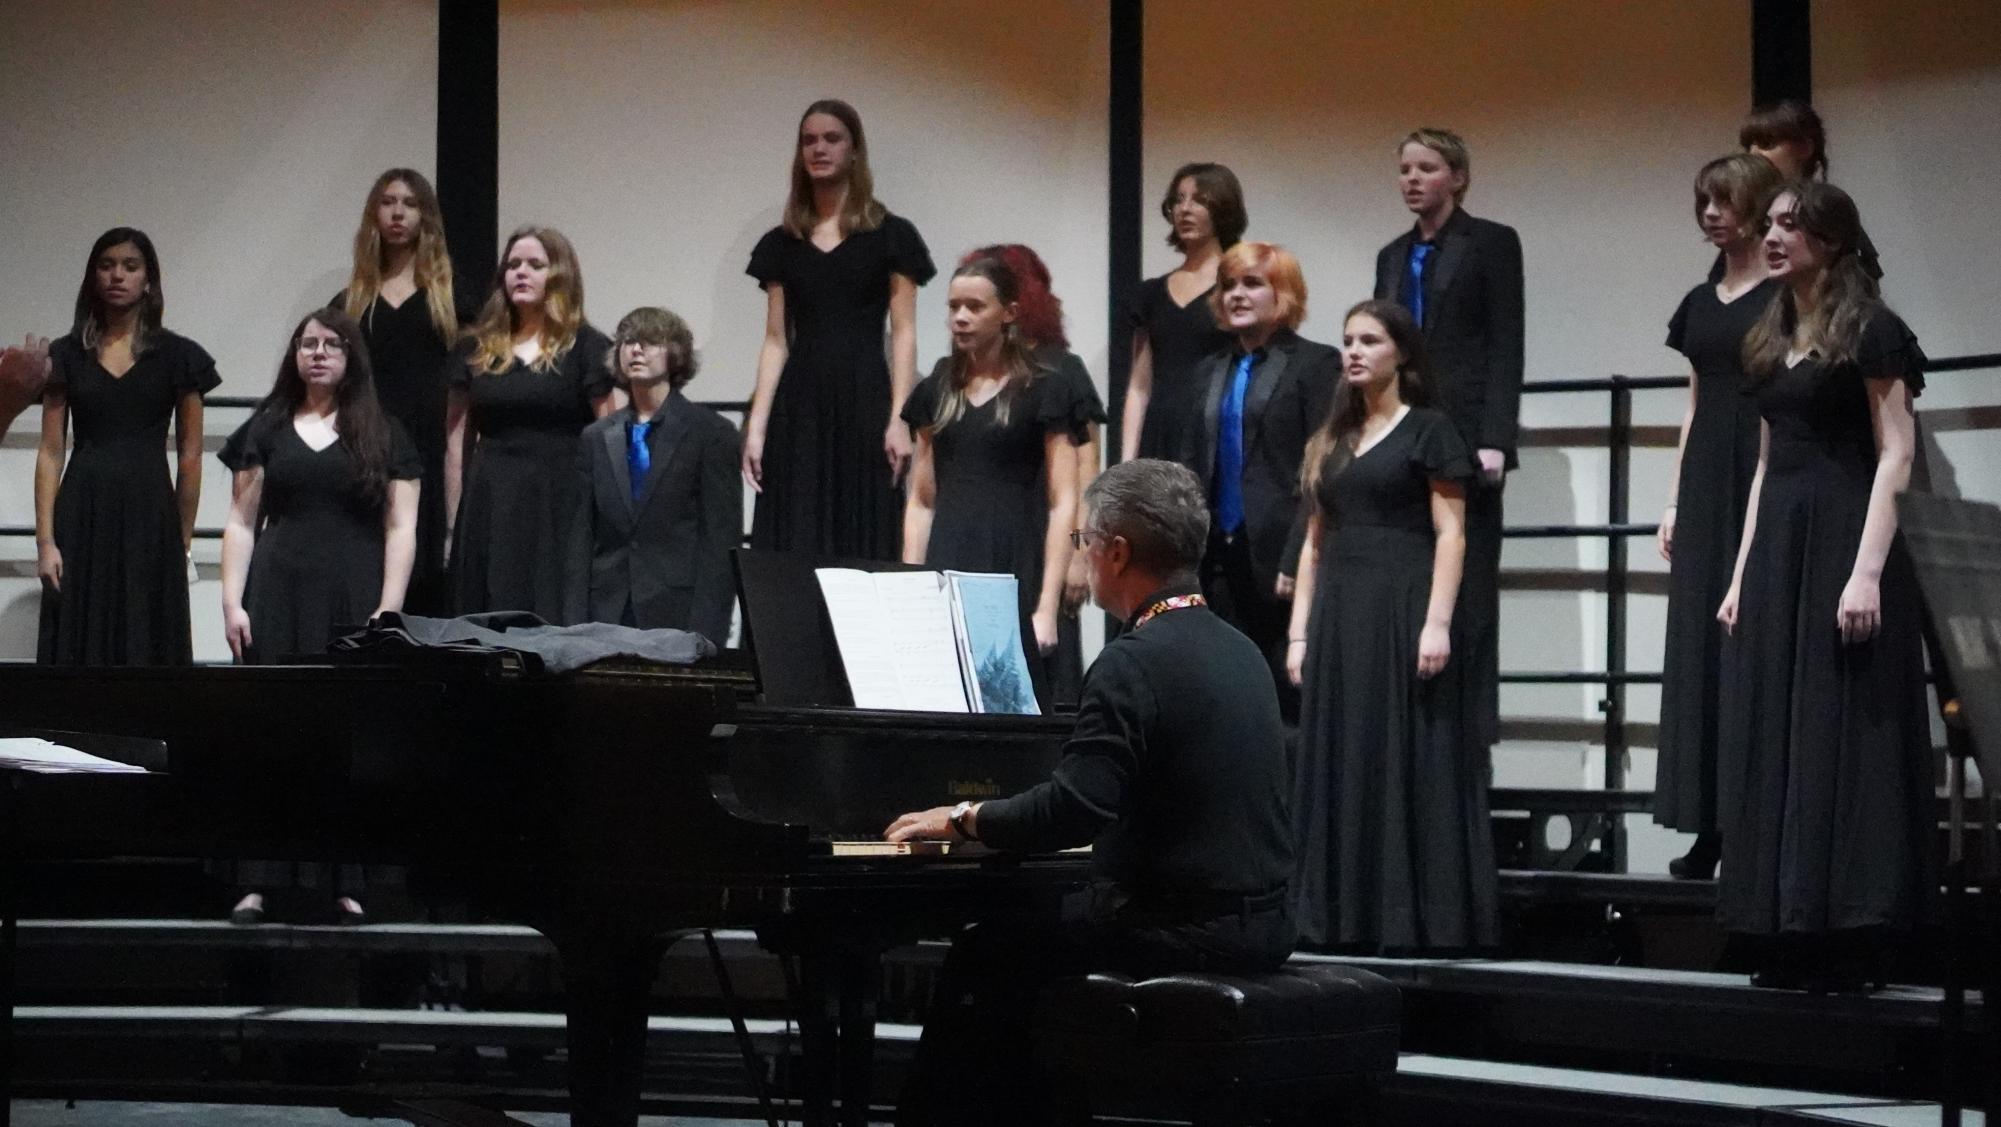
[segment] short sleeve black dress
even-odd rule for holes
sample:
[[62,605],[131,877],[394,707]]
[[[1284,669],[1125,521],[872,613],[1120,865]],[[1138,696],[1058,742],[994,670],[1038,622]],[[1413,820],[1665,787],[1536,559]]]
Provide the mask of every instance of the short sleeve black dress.
[[588,324],[579,329],[575,342],[548,371],[537,370],[517,360],[501,373],[472,375],[462,362],[453,370],[452,381],[469,396],[469,432],[464,485],[454,532],[452,567],[456,614],[509,610],[531,612],[551,623],[565,623],[565,546],[575,515],[586,502],[573,469],[578,435],[594,420],[593,400],[611,391],[614,383],[606,363],[611,342]]
[[[427,291],[420,288],[397,306],[378,296],[357,317],[370,354],[378,398],[385,412],[402,425],[420,458],[423,469],[417,526],[417,546],[406,610],[419,614],[449,614],[450,598],[444,583],[445,490],[444,486],[446,390],[459,363],[453,354],[453,339],[440,333],[431,316]],[[465,290],[454,287],[458,325],[469,324],[478,311]],[[345,295],[336,295],[330,306],[342,307]]]
[[1881,624],[1874,638],[1847,645],[1837,630],[1837,608],[1856,561],[1878,459],[1866,387],[1869,379],[1902,379],[1914,394],[1922,389],[1925,359],[1913,334],[1895,314],[1879,309],[1864,326],[1852,360],[1831,364],[1811,355],[1757,385],[1758,406],[1769,428],[1765,473],[1739,598],[1739,617],[1723,678],[1719,810],[1727,853],[1718,885],[1719,919],[1732,932],[1813,934],[1864,928],[1906,929],[1914,925],[1933,879],[1926,875],[1934,825],[1934,761],[1926,712],[1919,597],[1913,564],[1901,533],[1894,538],[1879,580]]
[[780,286],[784,291],[789,343],[788,357],[773,400],[762,453],[763,476],[752,524],[752,543],[760,549],[800,551],[838,557],[893,560],[899,556],[902,499],[882,450],[882,436],[890,417],[891,389],[885,335],[892,275],[903,275],[921,286],[937,273],[921,236],[909,221],[891,214],[874,230],[854,232],[830,252],[774,227],[754,247],[746,272],[763,287]]
[[1688,833],[1718,830],[1716,807],[1719,679],[1724,633],[1715,616],[1733,576],[1751,482],[1756,470],[1760,428],[1757,400],[1747,393],[1741,358],[1744,339],[1778,290],[1779,283],[1768,280],[1725,303],[1710,283],[1699,284],[1687,294],[1670,320],[1667,345],[1689,358],[1696,382],[1695,407],[1682,452],[1670,570],[1654,812],[1656,822]]
[[[1140,449],[1126,456],[1173,457],[1184,448],[1188,429],[1200,426],[1204,389],[1197,373],[1202,359],[1232,346],[1234,338],[1216,325],[1209,304],[1213,286],[1184,305],[1176,303],[1167,286],[1168,274],[1142,281],[1134,297],[1130,324],[1147,334],[1152,366],[1152,388],[1141,430]],[[1196,471],[1206,479],[1207,471]]]
[[205,395],[221,383],[211,356],[194,341],[156,329],[131,370],[113,377],[74,333],[53,343],[49,387],[64,394],[75,442],[55,500],[53,535],[64,562],[61,591],[43,590],[38,641],[39,662],[70,665],[185,665],[193,662],[187,576],[174,482],[168,467],[168,426],[183,395]]
[[1487,797],[1486,750],[1466,729],[1461,634],[1454,622],[1452,659],[1430,680],[1417,675],[1418,643],[1429,603],[1435,536],[1429,504],[1432,481],[1470,482],[1475,465],[1449,418],[1435,410],[1413,407],[1378,442],[1335,472],[1336,454],[1323,466],[1315,497],[1323,522],[1302,686],[1301,745],[1293,796],[1300,864],[1299,923],[1301,942],[1318,947],[1398,951],[1487,948],[1498,944],[1497,883]]
[[1074,442],[1090,422],[1103,417],[1087,378],[1080,380],[1081,366],[1044,369],[1025,386],[997,395],[977,407],[968,404],[956,420],[941,428],[934,427],[939,402],[948,381],[950,360],[945,358],[913,390],[901,413],[914,432],[933,427],[934,514],[924,560],[929,568],[1013,574],[1017,579],[1024,647],[1039,700],[1048,708],[1050,701],[1046,663],[1037,652],[1030,620],[1040,596],[1048,516],[1044,456],[1046,435],[1063,434]]
[[[244,656],[247,663],[323,653],[339,628],[361,626],[378,606],[383,584],[385,499],[363,495],[353,454],[340,441],[316,451],[301,439],[291,419],[275,412],[259,412],[232,434],[218,456],[233,473],[263,467],[257,536],[244,595],[253,644]],[[389,475],[392,480],[421,480],[424,465],[401,424],[391,419]]]

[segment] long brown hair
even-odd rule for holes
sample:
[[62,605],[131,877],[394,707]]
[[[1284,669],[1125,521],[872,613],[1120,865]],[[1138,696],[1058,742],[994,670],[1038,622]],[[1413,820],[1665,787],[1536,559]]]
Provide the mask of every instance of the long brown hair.
[[[1015,320],[1004,325],[1000,345],[1002,365],[1007,377],[998,395],[995,418],[1004,426],[1008,421],[1011,405],[1043,371],[1034,354],[1034,347]],[[955,349],[948,361],[948,377],[937,402],[932,427],[940,432],[967,411],[966,386],[972,376],[972,357]],[[1002,305],[1014,305],[1019,301],[1021,290],[1019,279],[1006,262],[998,257],[976,257],[960,265],[951,278],[980,278],[989,281]]]
[[839,229],[843,236],[879,228],[888,213],[875,197],[864,131],[858,112],[846,102],[836,99],[822,99],[811,103],[801,115],[793,139],[794,152],[790,177],[790,189],[782,220],[783,229],[801,239],[809,239],[819,219],[814,204],[812,180],[806,166],[798,135],[808,117],[818,114],[833,116],[842,123],[851,140],[852,151],[847,180],[847,189],[839,218]]
[[138,301],[130,342],[134,356],[143,355],[152,335],[163,327],[164,298],[159,259],[153,243],[144,231],[129,227],[115,227],[105,232],[96,239],[87,258],[75,305],[72,330],[86,351],[95,351],[109,318],[95,283],[95,263],[106,251],[128,242],[137,248],[146,268],[147,284]]
[[272,387],[252,415],[252,425],[263,429],[289,424],[306,400],[306,385],[300,374],[297,357],[299,340],[308,325],[316,323],[340,337],[345,349],[346,369],[335,391],[338,443],[350,455],[357,470],[357,498],[374,507],[386,499],[392,455],[391,425],[376,396],[371,359],[358,322],[339,307],[329,307],[307,315],[293,329]]
[[441,339],[450,342],[459,332],[455,300],[453,270],[447,247],[440,204],[432,184],[420,173],[410,168],[392,168],[379,175],[367,196],[354,240],[351,275],[342,296],[341,306],[349,316],[360,319],[380,294],[386,255],[376,214],[382,196],[395,182],[405,183],[416,200],[418,217],[413,268],[417,285],[424,291],[430,318]]
[[[1313,505],[1324,464],[1332,458],[1331,474],[1339,475],[1354,457],[1354,440],[1367,416],[1367,403],[1363,389],[1350,383],[1343,376],[1337,386],[1327,419],[1308,441],[1302,461],[1301,492]],[[1429,405],[1428,357],[1421,329],[1407,309],[1394,301],[1368,300],[1353,305],[1343,317],[1343,326],[1358,315],[1377,319],[1397,347],[1400,359],[1397,371],[1399,396],[1406,405],[1417,407]]]
[[543,299],[544,319],[541,355],[532,366],[534,371],[551,371],[575,343],[578,331],[585,321],[583,279],[575,249],[566,237],[553,228],[527,225],[518,228],[505,240],[490,295],[470,333],[476,345],[475,356],[480,374],[500,374],[513,365],[513,334],[516,314],[505,290],[506,263],[515,244],[531,236],[541,242],[549,257],[549,273]]
[[1851,361],[1865,323],[1883,306],[1878,288],[1860,254],[1861,226],[1857,207],[1846,192],[1822,180],[1793,180],[1782,186],[1773,198],[1792,197],[1789,212],[1797,228],[1826,245],[1830,259],[1812,284],[1812,311],[1802,319],[1790,284],[1779,293],[1747,334],[1742,348],[1746,378],[1755,384],[1781,371],[1797,336],[1829,365]]

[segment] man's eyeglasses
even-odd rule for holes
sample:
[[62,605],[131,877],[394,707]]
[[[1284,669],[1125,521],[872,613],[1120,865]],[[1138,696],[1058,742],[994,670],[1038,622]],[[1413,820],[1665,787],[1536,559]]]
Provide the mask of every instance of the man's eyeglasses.
[[1070,532],[1070,538],[1073,549],[1082,550],[1087,544],[1092,536],[1101,537],[1107,536],[1102,530],[1092,529],[1077,529]]

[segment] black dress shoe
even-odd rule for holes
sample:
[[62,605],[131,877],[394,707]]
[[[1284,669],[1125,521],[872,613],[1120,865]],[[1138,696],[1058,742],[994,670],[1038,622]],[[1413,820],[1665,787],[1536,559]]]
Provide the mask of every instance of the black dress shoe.
[[1671,860],[1668,864],[1669,875],[1676,880],[1713,880],[1720,856],[1720,834],[1706,832],[1699,834],[1687,854]]
[[234,908],[230,914],[229,921],[232,925],[241,926],[256,926],[265,923],[265,910],[261,907],[250,907],[246,906]]
[[1749,980],[1751,986],[1762,989],[1789,990],[1801,991],[1809,989],[1810,982],[1814,981],[1802,969],[1791,967],[1767,967],[1751,974]]

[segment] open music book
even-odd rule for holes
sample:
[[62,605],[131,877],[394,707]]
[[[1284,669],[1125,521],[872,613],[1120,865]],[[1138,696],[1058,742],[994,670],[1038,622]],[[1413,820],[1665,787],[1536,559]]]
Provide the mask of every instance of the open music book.
[[1016,579],[1011,575],[945,571],[870,572],[839,567],[815,569],[856,707],[897,710],[1039,714],[1022,640]]
[[143,767],[107,759],[37,737],[0,737],[0,770],[18,770],[41,774],[107,774],[146,773]]

